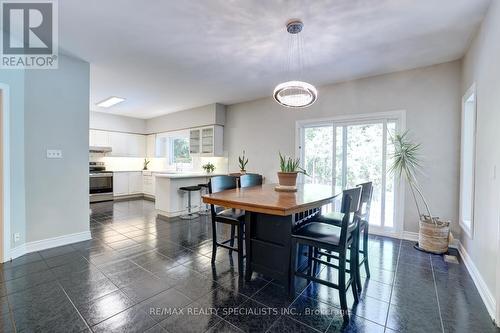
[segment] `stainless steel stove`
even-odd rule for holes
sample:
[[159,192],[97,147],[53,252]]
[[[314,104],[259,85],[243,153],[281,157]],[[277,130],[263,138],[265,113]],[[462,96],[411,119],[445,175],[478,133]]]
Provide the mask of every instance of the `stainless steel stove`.
[[113,200],[113,172],[107,171],[105,167],[104,162],[89,162],[89,180],[90,188],[89,192],[90,198],[90,202],[94,202],[107,201]]

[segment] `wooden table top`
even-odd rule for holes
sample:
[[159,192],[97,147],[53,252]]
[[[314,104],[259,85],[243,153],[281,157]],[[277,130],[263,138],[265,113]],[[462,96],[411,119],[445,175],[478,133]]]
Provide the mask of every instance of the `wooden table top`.
[[203,202],[209,204],[220,206],[273,215],[286,216],[304,211],[310,209],[317,208],[329,203],[336,195],[333,191],[331,186],[314,184],[297,184],[298,189],[297,192],[279,192],[274,189],[277,184],[263,184],[265,185],[246,188],[240,188],[228,190],[212,194],[203,195]]

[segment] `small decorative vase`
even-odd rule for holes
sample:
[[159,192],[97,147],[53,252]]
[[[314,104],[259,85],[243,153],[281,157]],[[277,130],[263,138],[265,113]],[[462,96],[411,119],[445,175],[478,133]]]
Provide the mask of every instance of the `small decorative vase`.
[[240,170],[240,174],[243,175],[247,174],[246,173],[246,170]]

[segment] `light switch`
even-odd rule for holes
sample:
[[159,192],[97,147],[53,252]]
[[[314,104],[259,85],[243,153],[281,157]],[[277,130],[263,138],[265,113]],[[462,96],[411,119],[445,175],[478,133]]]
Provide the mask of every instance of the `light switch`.
[[53,150],[48,149],[47,152],[47,158],[52,159],[61,159],[62,157],[62,150]]

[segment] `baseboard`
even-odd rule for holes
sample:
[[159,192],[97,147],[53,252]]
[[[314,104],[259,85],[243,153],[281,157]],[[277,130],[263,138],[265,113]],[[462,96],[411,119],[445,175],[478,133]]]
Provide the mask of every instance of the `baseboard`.
[[463,261],[483,301],[492,320],[495,321],[496,313],[496,301],[494,295],[490,291],[477,268],[462,244],[458,241],[458,250]]
[[77,233],[66,235],[60,236],[52,238],[35,241],[23,244],[10,250],[10,259],[14,259],[28,253],[39,251],[56,247],[70,244],[87,240],[91,239],[91,234],[89,230],[84,232]]

